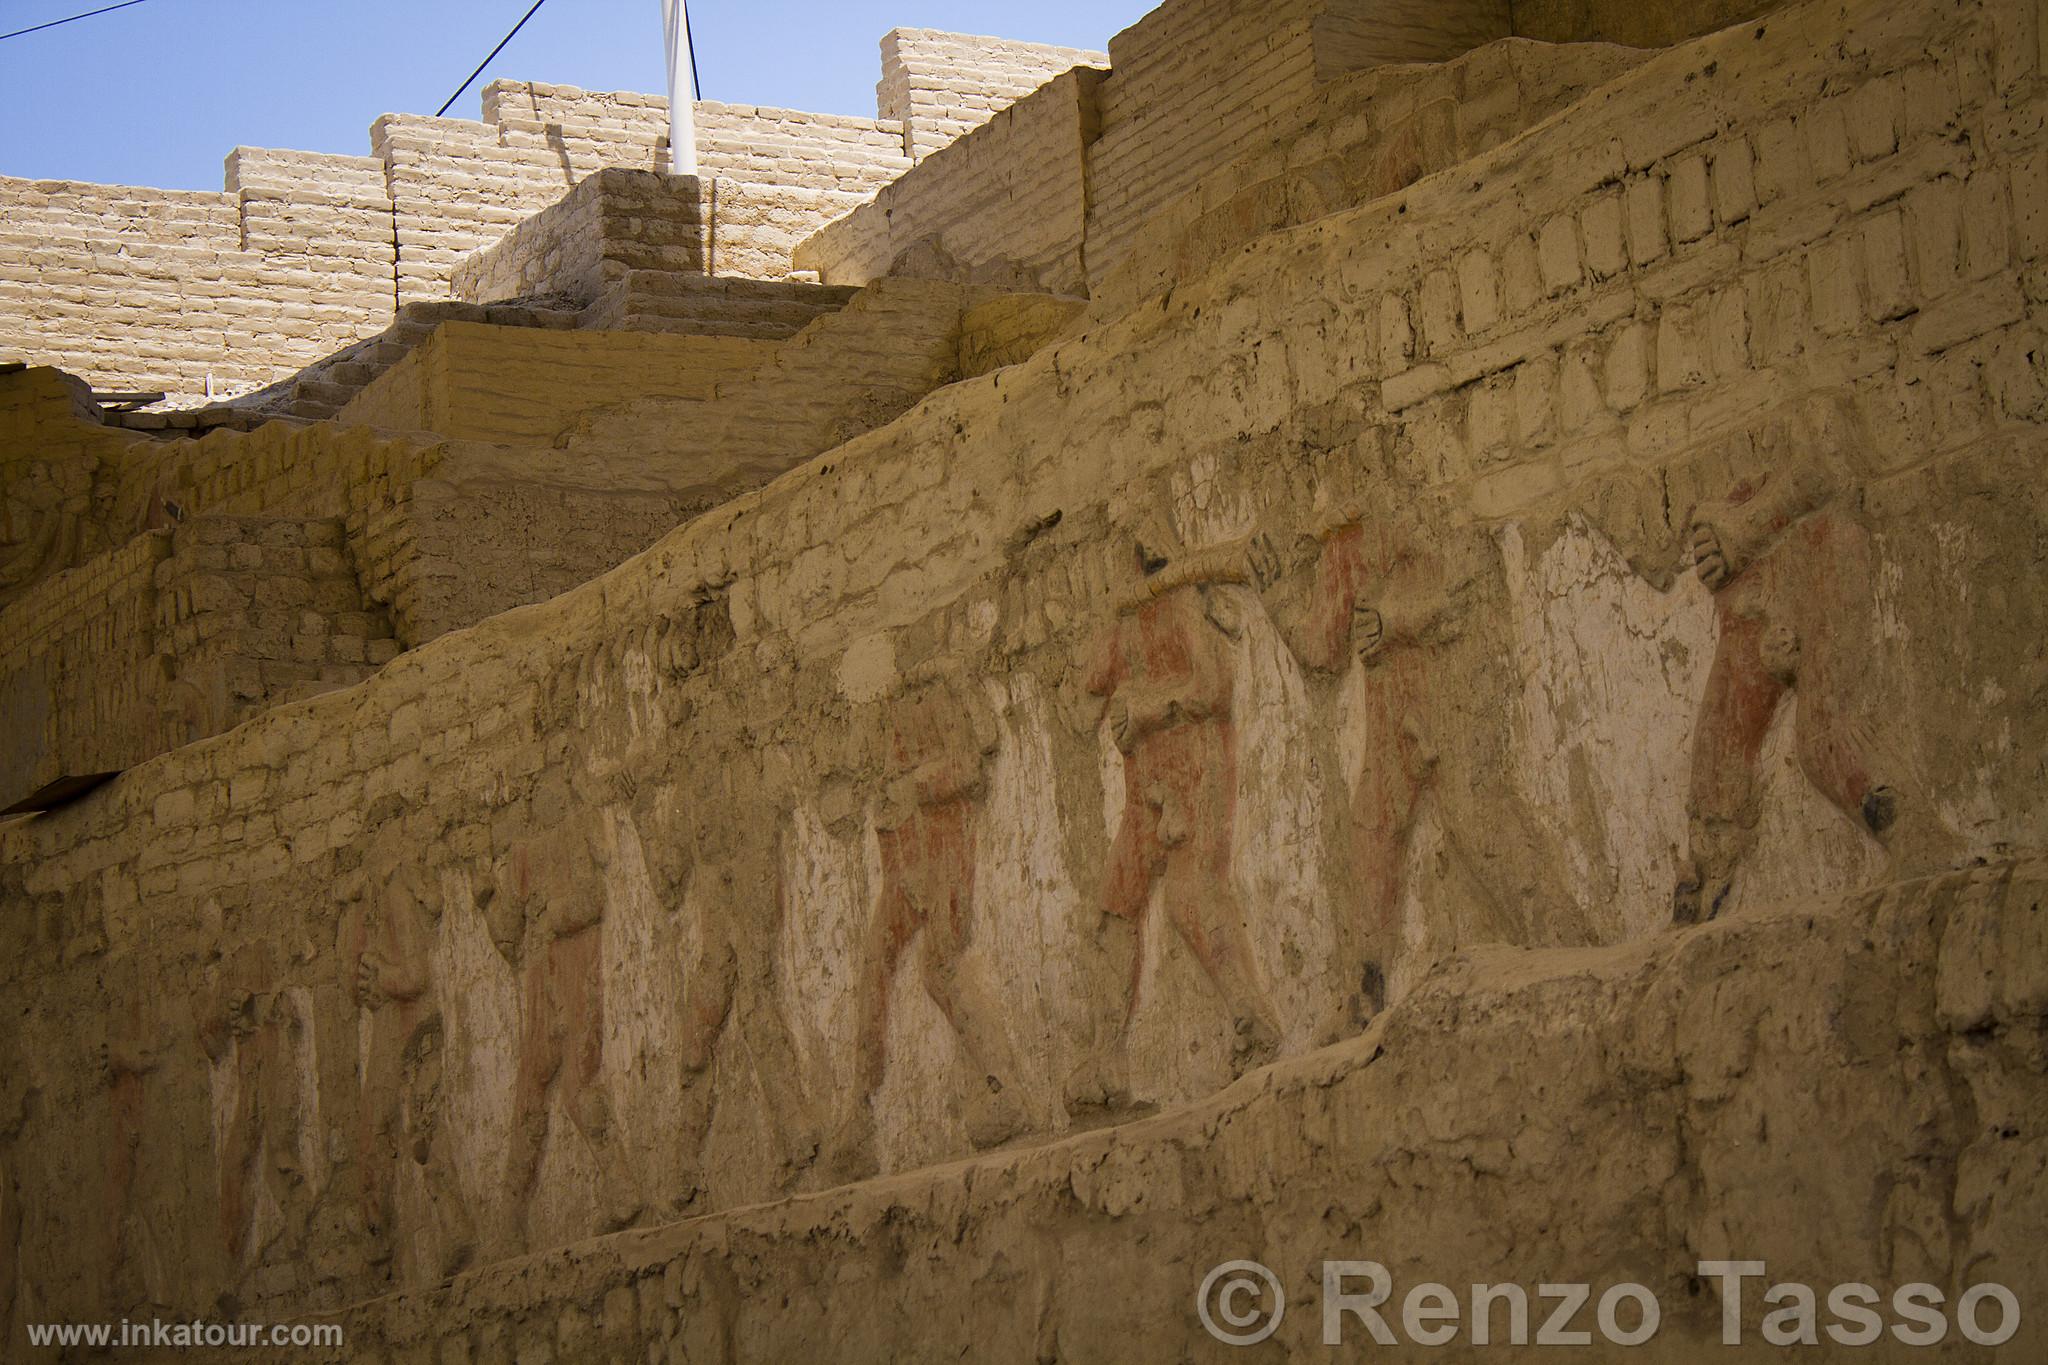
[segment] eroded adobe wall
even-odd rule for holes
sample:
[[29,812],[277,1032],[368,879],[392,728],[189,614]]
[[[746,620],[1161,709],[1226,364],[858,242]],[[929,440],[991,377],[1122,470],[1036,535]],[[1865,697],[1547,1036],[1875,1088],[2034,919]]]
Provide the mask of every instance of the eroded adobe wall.
[[1135,237],[1149,217],[1181,198],[1207,175],[1299,130],[1319,85],[1357,70],[1390,63],[1441,62],[1510,33],[1505,6],[1496,0],[1283,0],[1170,0],[1111,40],[1112,73],[1099,92],[1100,138],[1088,151],[1088,265],[1091,281],[1099,280],[1131,254]]
[[[1192,1311],[1197,1288],[1216,1264],[1244,1256],[1276,1271],[1287,1312],[1266,1353],[1307,1361],[1352,1352],[1425,1361],[1399,1306],[1417,1285],[1457,1284],[1457,1342],[1475,1340],[1466,1284],[1520,1285],[1531,1306],[1525,1343],[1560,1304],[1537,1286],[1584,1282],[1594,1297],[1560,1326],[1591,1341],[1568,1351],[1574,1360],[1684,1362],[1763,1354],[1764,1285],[1863,1283],[1881,1266],[1894,1280],[2002,1284],[2025,1306],[2048,1291],[2028,1243],[2038,1219],[2038,1090],[2004,1088],[2042,1045],[2043,948],[2028,926],[2048,892],[2048,868],[2036,861],[1950,875],[1850,901],[1777,906],[1686,936],[1569,955],[1477,951],[1394,1008],[1367,1035],[1161,1119],[826,1194],[592,1243],[338,1315],[354,1360],[377,1350],[427,1359],[656,1359],[770,1363],[814,1354],[826,1323],[835,1359],[1036,1363],[1225,1358]],[[1383,1320],[1401,1346],[1379,1347],[1359,1317],[1340,1316],[1341,1347],[1325,1344],[1322,1261],[1379,1262],[1395,1287]],[[1661,1323],[1649,1346],[1613,1349],[1597,1325],[1595,1302],[1623,1282],[1655,1294]],[[1772,1273],[1745,1286],[1740,1347],[1724,1347],[1720,1294],[1696,1276],[1698,1261],[1753,1259]],[[1953,1358],[2031,1360],[2048,1334],[2024,1308],[2017,1335],[1999,1352],[1969,1348],[1952,1325]],[[1883,1355],[1817,1334],[1807,1358],[1850,1361]],[[1491,1354],[1517,1354],[1509,1308],[1493,1306]]]
[[1568,106],[1637,63],[1643,54],[1605,44],[1557,46],[1503,40],[1440,64],[1375,67],[1329,82],[1305,105],[1300,131],[1214,171],[1193,184],[1179,200],[1146,217],[1126,258],[1097,281],[1092,295],[1099,315],[1114,316],[1145,296],[1197,275],[1258,236],[1361,205],[1476,157]]
[[[2048,159],[2031,4],[1867,1],[1791,10],[1760,41],[1743,32],[1660,56],[1527,136],[1378,203],[1254,243],[1199,279],[1013,367],[960,385],[680,531],[595,583],[404,655],[369,682],[162,757],[64,811],[0,830],[1,964],[23,1058],[4,1161],[22,1197],[17,1313],[62,1321],[155,1303],[305,1311],[640,1221],[715,1211],[1214,1095],[1241,1069],[1355,1033],[1376,1004],[1408,1001],[1420,1035],[1459,1038],[1487,996],[1431,969],[1463,948],[1604,947],[1676,963],[1686,1001],[1613,1024],[1626,1075],[1717,1077],[1741,1057],[1677,1069],[1685,1007],[1738,1030],[1780,992],[1733,998],[1687,964],[1772,909],[2038,848],[2044,843],[2040,448],[2048,391],[2036,369]],[[1778,1233],[1856,1214],[1867,1246],[1922,1247],[1933,1277],[2032,1256],[2035,1197],[1962,1132],[1916,1124],[1864,1133],[1854,1169],[1939,1169],[1932,1192],[1855,1190]],[[1925,986],[1929,931],[1835,933],[1785,919],[1786,978],[1860,1003],[1808,1016],[1875,1048],[1870,1066],[1785,1071],[1784,1097],[1817,1073],[1883,1116],[1921,1097],[1876,1023]],[[1645,1253],[1677,1245],[1660,1151],[1738,1184],[1759,1168],[1750,1110],[1611,1169],[1628,1204],[1587,1239]],[[1958,962],[1947,1022],[1901,1036],[1932,1049],[2037,1018],[2030,985],[1987,996],[1969,976],[2013,955],[1996,945]],[[1969,1058],[2000,1110],[1998,1157],[2024,1163],[2041,1143],[2038,1073],[1995,1049]],[[1786,1190],[1842,1136],[1841,1110],[1783,1100]],[[1361,1113],[1409,1105],[1438,1140],[1439,1049]],[[1561,1139],[1577,1161],[1636,1150],[1588,1128]],[[1999,1193],[1958,1201],[1945,1176],[1967,1160]],[[1401,1229],[1438,1215],[1401,1187],[1382,1200]],[[1501,1038],[1545,1037],[1527,1003],[1501,1006]],[[885,1219],[845,1235],[900,1266]],[[1674,911],[1733,925],[1669,938]],[[531,1266],[508,1292],[558,1306]]]
[[1604,0],[1512,0],[1515,35],[1551,42],[1608,42],[1640,47],[1666,46],[1769,14],[1784,7],[1784,0],[1694,0],[1650,5]]

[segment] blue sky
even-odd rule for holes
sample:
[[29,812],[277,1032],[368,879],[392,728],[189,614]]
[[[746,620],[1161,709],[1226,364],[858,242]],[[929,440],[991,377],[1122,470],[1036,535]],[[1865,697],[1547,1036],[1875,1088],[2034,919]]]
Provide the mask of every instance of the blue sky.
[[[141,5],[0,43],[0,174],[208,190],[221,189],[223,157],[237,144],[367,155],[369,124],[384,112],[432,113],[526,11],[532,0],[149,0]],[[873,115],[881,34],[896,26],[941,28],[1102,49],[1110,35],[1140,18],[1157,0],[1039,0],[1027,5],[977,0],[690,0],[705,98],[827,112]],[[540,11],[450,114],[477,118],[480,86],[493,78],[536,80],[595,89],[662,90],[665,80],[659,42],[659,0],[547,0]],[[0,0],[0,33],[97,8],[114,0]]]

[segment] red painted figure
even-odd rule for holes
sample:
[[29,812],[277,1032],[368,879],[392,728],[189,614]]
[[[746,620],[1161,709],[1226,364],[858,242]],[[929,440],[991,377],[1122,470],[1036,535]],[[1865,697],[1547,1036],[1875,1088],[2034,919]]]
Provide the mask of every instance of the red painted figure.
[[[1104,912],[1140,931],[1153,890],[1162,887],[1169,920],[1224,998],[1234,1024],[1233,1067],[1241,1071],[1271,1058],[1282,1035],[1255,961],[1247,916],[1233,886],[1232,859],[1237,781],[1236,735],[1231,712],[1235,679],[1227,642],[1238,627],[1235,604],[1185,570],[1169,575],[1171,534],[1156,526],[1138,538],[1136,569],[1146,579],[1101,638],[1084,680],[1089,694],[1102,697],[1112,736],[1124,758],[1125,808],[1111,849],[1103,894]],[[1115,1101],[1122,1089],[1117,1056],[1092,1059],[1102,1076],[1078,1078],[1069,1098],[1081,1104]],[[1124,1023],[1126,1033],[1135,1007],[1143,951],[1133,948]]]
[[308,1215],[309,1191],[299,1152],[300,1106],[297,1042],[303,1026],[297,1012],[279,987],[272,954],[260,941],[245,941],[221,968],[218,989],[200,998],[197,1036],[208,1058],[217,1064],[232,1056],[236,1098],[220,1152],[220,1219],[225,1245],[231,1259],[240,1264],[248,1250],[257,1187],[268,1191],[284,1216],[282,1235],[295,1244]]
[[[1337,927],[1354,945],[1343,954],[1358,967],[1358,989],[1319,1030],[1325,1039],[1341,1036],[1385,1005],[1391,972],[1403,945],[1402,909],[1411,844],[1421,812],[1432,801],[1452,807],[1444,813],[1445,867],[1464,882],[1460,900],[1474,921],[1456,935],[1515,942],[1570,937],[1576,904],[1549,882],[1554,856],[1509,789],[1486,716],[1453,714],[1461,696],[1495,696],[1507,679],[1471,676],[1494,667],[1489,641],[1462,643],[1471,628],[1475,601],[1495,574],[1494,548],[1483,529],[1437,526],[1417,511],[1406,509],[1349,521],[1323,536],[1304,600],[1295,611],[1276,611],[1283,636],[1306,669],[1342,674],[1360,660],[1358,727],[1364,740],[1349,819],[1362,913]],[[1464,735],[1472,752],[1451,789],[1442,781],[1438,733]],[[1264,539],[1255,542],[1253,576],[1270,587],[1284,575],[1278,556]],[[1547,927],[1534,923],[1539,913],[1555,921]]]
[[444,1023],[431,972],[433,929],[429,921],[433,902],[416,868],[379,859],[366,871],[370,881],[347,926],[343,961],[352,968],[346,986],[355,1005],[367,1016],[361,1076],[356,1153],[365,1228],[387,1257],[394,1247],[396,1176],[402,1159],[419,1166],[431,1200],[439,1242],[438,1271],[443,1276],[460,1270],[474,1250],[474,1231],[445,1147],[442,1072]]
[[842,1148],[858,1148],[867,1136],[867,1109],[884,1076],[890,987],[905,949],[921,930],[924,989],[955,1030],[969,1066],[977,1073],[977,1090],[968,1119],[970,1137],[977,1147],[993,1146],[1015,1135],[1026,1121],[1016,1096],[1017,1070],[998,997],[964,957],[970,943],[975,906],[976,836],[991,760],[999,744],[995,718],[971,682],[935,677],[916,681],[887,710],[881,760],[884,789],[877,816],[882,885],[865,940],[857,988],[856,1075],[852,1139],[841,1138]]
[[1694,737],[1690,790],[1691,851],[1674,897],[1674,919],[1682,924],[1712,918],[1723,909],[1738,868],[1756,843],[1761,749],[1783,699],[1794,695],[1798,765],[1815,787],[1857,825],[1887,843],[1901,815],[1898,775],[1874,771],[1879,747],[1860,726],[1851,702],[1856,680],[1869,663],[1870,592],[1876,570],[1869,534],[1836,500],[1833,480],[1818,459],[1791,463],[1696,511],[1689,548],[1700,578],[1714,593],[1719,639]]
[[622,1154],[602,1066],[604,1036],[602,934],[606,891],[591,833],[574,815],[556,829],[532,839],[514,850],[511,872],[513,902],[525,927],[521,1034],[506,1182],[512,1201],[514,1231],[520,1233],[536,1185],[548,1133],[550,1101],[559,1094],[568,1115],[599,1161],[602,1194],[601,1226],[606,1232],[632,1224],[642,1210],[637,1181]]

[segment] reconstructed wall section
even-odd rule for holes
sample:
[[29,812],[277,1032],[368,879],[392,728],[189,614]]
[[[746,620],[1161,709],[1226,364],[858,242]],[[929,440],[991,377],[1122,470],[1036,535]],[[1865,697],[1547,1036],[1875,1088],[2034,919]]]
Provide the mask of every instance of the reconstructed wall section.
[[1074,67],[1108,67],[1109,58],[1100,52],[922,29],[898,28],[882,38],[883,76],[876,93],[881,120],[901,128],[903,151],[919,161],[988,121],[998,112]]
[[[865,1214],[809,1244],[893,1278],[751,1298],[709,1272],[683,1292],[750,1316],[710,1349],[766,1358],[862,1291],[884,1321],[927,1266],[889,1202],[929,1189],[953,1247],[987,1219],[955,1158],[1245,1091],[1188,1119],[1047,1148],[1044,1200],[1116,1211],[1106,1242],[1231,1211],[1202,1157],[1145,1155],[1144,1136],[1186,1121],[1195,1150],[1244,1156],[1246,1206],[1290,1210],[1245,1234],[1297,1275],[1353,1229],[1333,1181],[1375,1179],[1359,1227],[1449,1229],[1443,1277],[1539,1254],[1545,1232],[1598,1223],[1584,1244],[1665,1284],[1692,1253],[1831,1258],[1891,1248],[1870,1274],[1959,1287],[1996,1270],[2037,1289],[2044,1119],[2033,854],[2047,844],[2040,477],[2048,388],[2032,359],[2048,341],[2048,96],[2031,0],[1821,3],[1656,57],[1518,139],[1367,206],[1257,240],[1182,286],[1003,370],[946,388],[575,591],[409,652],[369,681],[163,756],[58,813],[0,829],[0,982],[20,1016],[5,1160],[21,1199],[19,1313],[44,1322],[237,1301],[267,1317],[336,1307],[632,1225],[731,1214],[669,1231],[671,1259],[731,1226],[739,1259],[818,1205],[731,1211],[880,1171],[927,1173],[843,1197]],[[464,1282],[541,1355],[663,1255],[622,1265],[607,1242],[565,1279],[545,1259]],[[1332,1055],[1333,1107],[1271,1070],[1375,1026],[1425,1041]],[[1191,1327],[1185,1251],[1117,1296]],[[1102,1297],[1058,1286],[1026,1302],[1036,1324]],[[1234,1130],[1239,1097],[1284,1086],[1292,1100]],[[1071,1333],[1126,1348],[1118,1325],[1083,1316]],[[1850,900],[1848,920],[1778,909]],[[1319,1134],[1321,1155],[1266,1142]]]
[[1101,136],[1089,156],[1089,273],[1097,280],[1126,256],[1142,223],[1212,172],[1297,127],[1319,84],[1356,69],[1387,63],[1442,61],[1511,33],[1506,4],[1485,0],[1171,0],[1110,41],[1112,74],[1100,93]]
[[[368,158],[240,148],[229,157],[223,194],[0,179],[0,356],[73,371],[104,390],[163,390],[177,406],[255,391],[389,324],[399,304],[445,298],[460,261],[559,200],[581,180],[608,167],[654,171],[667,169],[667,101],[657,96],[500,80],[485,88],[481,121],[391,114],[374,124]],[[873,119],[704,102],[695,106],[705,203],[694,270],[771,279],[787,276],[793,247],[912,165],[907,139],[970,126],[1066,66],[1061,50],[995,42],[987,53],[946,35],[918,31],[894,67],[913,103]]]
[[989,122],[930,154],[915,171],[883,189],[873,200],[819,231],[798,247],[793,259],[799,268],[815,270],[825,282],[862,284],[890,273],[955,274],[964,279],[1012,281],[1050,292],[1084,296],[1089,289],[1084,248],[1088,214],[1087,153],[1098,132],[1098,93],[1106,72],[1086,67],[1063,74],[994,116]]
[[391,320],[394,299],[391,207],[380,164],[373,159],[239,149],[228,158],[226,193],[177,192],[0,177],[0,352],[72,370],[104,390],[165,390],[188,403],[255,388]]

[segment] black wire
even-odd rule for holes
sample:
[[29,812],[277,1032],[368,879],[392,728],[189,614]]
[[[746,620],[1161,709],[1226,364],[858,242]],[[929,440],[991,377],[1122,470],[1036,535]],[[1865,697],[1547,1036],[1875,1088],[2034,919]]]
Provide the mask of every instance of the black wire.
[[0,35],[0,41],[18,37],[140,4],[146,0],[124,0],[120,3]]
[[[509,43],[541,7],[546,0],[535,0],[533,6],[519,22],[479,65],[437,112],[436,117],[444,116],[447,111]],[[130,0],[131,4],[140,0]]]
[[694,45],[694,38],[690,26],[686,8],[684,14],[685,39],[690,58],[693,81],[693,100],[702,101],[701,82]]

